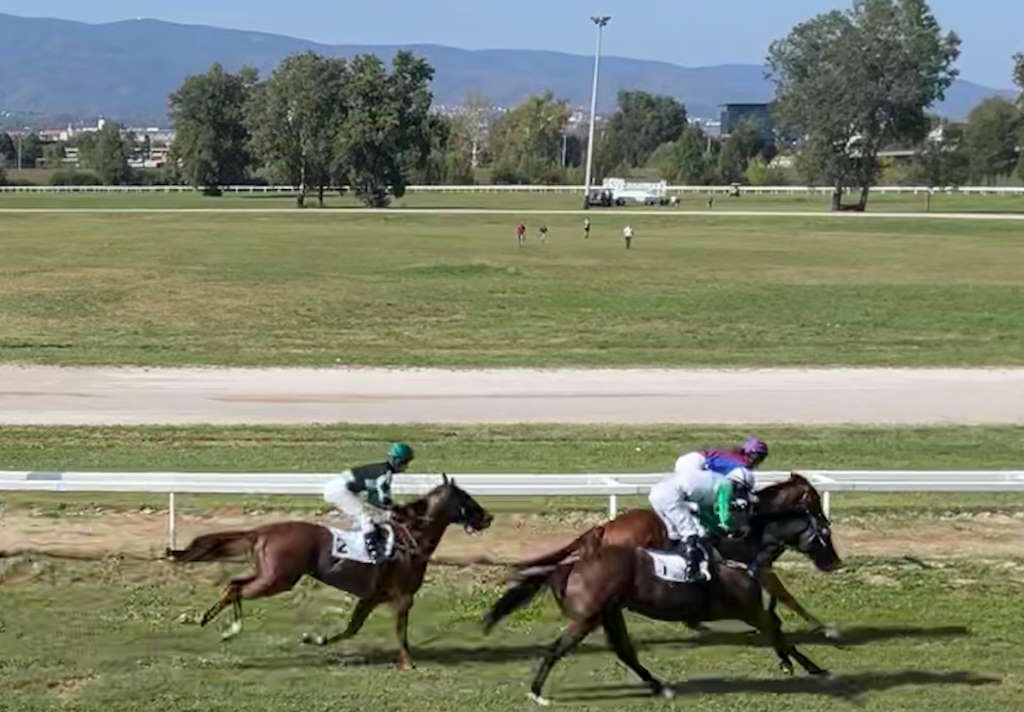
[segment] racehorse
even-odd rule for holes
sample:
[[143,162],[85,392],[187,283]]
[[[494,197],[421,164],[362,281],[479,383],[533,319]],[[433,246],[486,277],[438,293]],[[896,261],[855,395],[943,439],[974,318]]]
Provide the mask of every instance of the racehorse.
[[[743,568],[715,556],[710,565],[710,580],[684,583],[663,580],[655,574],[655,562],[646,549],[613,545],[602,547],[588,557],[575,562],[543,566],[521,572],[518,582],[508,589],[484,618],[485,632],[515,610],[528,604],[545,585],[551,588],[560,607],[570,622],[566,630],[549,648],[531,686],[530,697],[541,706],[549,703],[542,695],[543,686],[554,664],[599,626],[603,627],[616,654],[653,692],[670,698],[675,694],[640,663],[627,630],[622,609],[626,608],[653,619],[684,622],[692,627],[704,621],[734,619],[743,621],[756,628],[769,640],[785,673],[793,673],[792,657],[811,675],[828,674],[785,640],[773,598],[766,609],[760,583]],[[773,549],[792,546],[810,558],[820,570],[829,571],[842,564],[834,549],[827,526],[813,514],[806,510],[754,515],[747,538],[759,558],[770,556]]]
[[[603,546],[616,546],[667,549],[670,545],[664,524],[654,512],[648,509],[634,509],[604,524],[593,527],[560,549],[515,565],[521,569],[556,564],[574,555],[581,558],[590,555]],[[805,508],[822,522],[828,522],[823,510],[820,494],[806,478],[793,472],[789,479],[763,488],[757,492],[759,512],[775,512],[800,508]],[[758,576],[765,591],[777,599],[811,625],[813,631],[824,631],[828,638],[840,637],[838,629],[824,623],[804,608],[786,588],[771,567],[774,558],[760,563]],[[717,537],[711,543],[726,559],[752,564],[756,553],[746,539]],[[784,552],[780,550],[775,552],[775,559]]]
[[290,590],[305,575],[355,595],[359,600],[344,631],[331,636],[306,635],[303,641],[324,645],[355,636],[377,605],[388,602],[396,614],[396,633],[399,649],[398,666],[405,671],[414,667],[408,648],[408,619],[414,596],[422,584],[429,560],[449,524],[461,524],[472,535],[490,526],[493,517],[444,474],[443,482],[421,499],[392,508],[391,524],[404,541],[393,559],[375,565],[347,559],[337,568],[333,553],[333,534],[328,527],[301,521],[280,522],[248,530],[227,531],[199,536],[184,550],[169,550],[168,555],[177,562],[213,561],[250,552],[254,555],[256,574],[234,579],[229,583],[220,599],[203,616],[201,624],[205,626],[229,605],[233,607],[234,619],[223,639],[237,635],[242,629],[242,600],[272,596]]

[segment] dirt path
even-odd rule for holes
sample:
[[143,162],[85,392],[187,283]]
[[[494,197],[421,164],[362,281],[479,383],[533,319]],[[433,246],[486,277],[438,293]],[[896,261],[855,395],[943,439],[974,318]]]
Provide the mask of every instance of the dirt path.
[[[928,424],[1024,424],[1024,369],[577,369],[531,370],[356,369],[72,368],[0,365],[0,424],[54,425],[375,423],[661,423]],[[742,394],[743,408],[736,408],[737,395]]]
[[[907,526],[890,529],[885,521],[836,523],[835,540],[841,554],[848,556],[910,556],[929,558],[977,556],[987,558],[1024,557],[1024,513],[1015,516],[992,514],[943,518],[922,518]],[[119,553],[142,558],[162,557],[167,535],[165,513],[115,512],[54,517],[18,510],[6,513],[0,520],[0,552],[30,550],[86,558]],[[474,538],[454,528],[447,534],[437,554],[441,559],[466,560],[484,556],[500,561],[509,561],[544,552],[563,544],[584,529],[602,520],[596,515],[572,515],[560,521],[533,515],[506,515],[498,518],[490,530]],[[216,530],[251,527],[292,517],[287,514],[274,513],[252,516],[235,509],[226,509],[202,515],[178,515],[178,545],[184,545],[194,536]]]

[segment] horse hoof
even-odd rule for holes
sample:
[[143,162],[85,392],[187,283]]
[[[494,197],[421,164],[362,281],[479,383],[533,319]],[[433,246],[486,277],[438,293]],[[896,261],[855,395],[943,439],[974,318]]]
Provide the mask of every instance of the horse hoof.
[[551,701],[546,698],[531,691],[528,694],[528,699],[529,699],[539,706],[543,707],[547,707],[551,705]]
[[326,638],[322,635],[308,633],[304,633],[301,640],[305,644],[322,646],[326,644]]
[[785,675],[790,676],[794,676],[794,668],[791,662],[787,661],[780,661],[779,666],[780,669]]
[[826,639],[833,640],[837,640],[841,639],[841,632],[839,628],[835,626],[826,626],[823,630],[824,635]]
[[660,695],[663,699],[671,700],[675,698],[676,694],[674,690],[671,686],[662,686],[660,690]]

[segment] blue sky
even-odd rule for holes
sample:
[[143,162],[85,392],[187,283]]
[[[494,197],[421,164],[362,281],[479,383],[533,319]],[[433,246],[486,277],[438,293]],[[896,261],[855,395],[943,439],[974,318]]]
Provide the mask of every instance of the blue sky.
[[[587,17],[600,13],[614,16],[605,38],[608,52],[615,55],[667,61],[687,66],[761,62],[770,40],[784,35],[799,20],[850,3],[825,0],[665,0],[512,0],[371,0],[306,0],[298,4],[266,0],[172,0],[101,0],[95,3],[78,0],[0,0],[0,12],[29,16],[45,16],[93,22],[103,22],[142,16],[173,21],[281,33],[328,43],[434,43],[466,48],[531,48],[583,53],[592,52],[593,33]],[[956,30],[965,42],[959,65],[963,78],[997,87],[1010,87],[1010,55],[1024,49],[1024,0],[932,0],[932,7],[944,28]]]

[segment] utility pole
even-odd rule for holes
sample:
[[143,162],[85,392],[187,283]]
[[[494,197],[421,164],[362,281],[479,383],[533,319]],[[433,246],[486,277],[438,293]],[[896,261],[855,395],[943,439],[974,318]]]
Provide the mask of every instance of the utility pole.
[[607,25],[611,18],[610,16],[591,16],[591,20],[597,27],[597,33],[590,112],[590,120],[585,178],[584,209],[588,209],[592,174],[597,96],[602,33],[603,28]]

